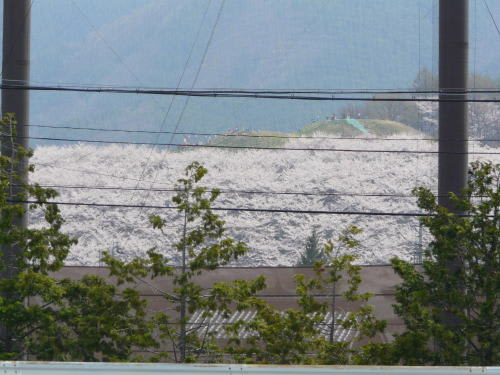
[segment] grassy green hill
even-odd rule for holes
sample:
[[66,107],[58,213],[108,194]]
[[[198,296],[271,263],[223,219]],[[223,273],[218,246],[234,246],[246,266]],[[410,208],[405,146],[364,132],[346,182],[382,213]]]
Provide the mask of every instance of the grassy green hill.
[[[209,145],[249,147],[277,147],[284,146],[290,137],[311,136],[318,133],[341,137],[351,137],[362,136],[363,132],[357,129],[344,120],[323,120],[307,124],[296,133],[286,133],[267,131],[244,131],[228,133],[228,136],[220,136],[209,142]],[[367,131],[369,135],[377,137],[386,137],[400,134],[419,135],[424,135],[408,125],[398,122],[385,120],[365,119],[358,119],[357,121],[362,124]]]
[[292,134],[268,131],[240,131],[242,132],[228,133],[228,136],[220,136],[208,143],[212,145],[225,146],[254,147],[280,147],[287,143],[287,137],[293,137],[298,135]]
[[[303,127],[299,132],[300,135],[311,135],[315,133],[322,133],[348,137],[364,135],[363,133],[348,123],[344,120],[324,120],[311,123]],[[421,133],[409,126],[399,122],[385,120],[367,119],[358,119],[357,121],[363,125],[370,135],[381,137],[385,137],[400,134],[417,134]]]

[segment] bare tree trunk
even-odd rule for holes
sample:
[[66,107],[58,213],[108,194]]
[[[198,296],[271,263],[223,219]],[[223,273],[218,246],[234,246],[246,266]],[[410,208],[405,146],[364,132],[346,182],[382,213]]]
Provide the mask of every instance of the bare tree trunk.
[[332,289],[332,300],[331,309],[332,321],[330,327],[329,338],[329,342],[331,345],[334,341],[334,335],[336,327],[336,319],[335,315],[336,303],[336,282],[333,282]]
[[[186,359],[186,324],[187,326],[186,317],[186,297],[184,294],[184,285],[181,286],[180,311],[180,332],[179,339],[180,361],[182,363],[184,363]],[[183,238],[182,260],[181,275],[184,276],[186,272],[186,245],[187,217],[187,213],[184,213]],[[184,278],[182,278],[182,282],[185,283]]]

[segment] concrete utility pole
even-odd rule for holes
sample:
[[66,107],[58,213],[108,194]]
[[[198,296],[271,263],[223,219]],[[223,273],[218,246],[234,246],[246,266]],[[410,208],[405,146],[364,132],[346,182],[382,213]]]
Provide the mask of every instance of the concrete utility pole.
[[[439,61],[439,87],[442,91],[439,99],[465,99],[466,96],[449,95],[458,89],[462,90],[467,87],[468,65],[468,0],[440,0]],[[467,102],[439,102],[439,177],[438,188],[440,205],[452,209],[448,197],[449,192],[460,193],[467,185],[468,155]]]
[[[27,84],[29,79],[31,0],[4,0],[3,19],[3,43],[2,84]],[[2,90],[1,103],[2,115],[8,113],[14,113],[17,120],[17,135],[10,139],[2,137],[1,144],[1,154],[7,156],[13,156],[17,145],[27,148],[28,142],[29,128],[25,126],[29,123],[29,92],[25,90],[10,90]],[[0,271],[0,277],[11,277],[16,274],[15,259],[22,249],[16,245],[2,247],[3,257],[6,267]],[[8,329],[0,325],[0,337],[6,346],[7,352],[15,344]],[[27,174],[26,169],[27,161],[15,166],[14,172],[27,182]],[[27,213],[13,220],[14,225],[27,227]],[[12,197],[17,194],[16,189],[12,187],[11,192]],[[16,298],[16,296],[5,296],[9,298]]]
[[[439,154],[438,199],[439,205],[446,207],[452,212],[459,213],[452,205],[448,197],[450,191],[459,195],[467,185],[468,155],[467,102],[439,102]],[[468,65],[468,51],[469,47],[468,36],[468,0],[440,0],[440,6],[439,17],[440,21],[439,32],[439,77],[440,99],[465,99],[467,95],[449,95],[456,89],[462,90],[467,87]],[[451,327],[458,325],[460,321],[456,315],[449,313],[443,313],[443,323]],[[449,262],[447,266],[450,274],[457,272],[462,266],[457,258]]]

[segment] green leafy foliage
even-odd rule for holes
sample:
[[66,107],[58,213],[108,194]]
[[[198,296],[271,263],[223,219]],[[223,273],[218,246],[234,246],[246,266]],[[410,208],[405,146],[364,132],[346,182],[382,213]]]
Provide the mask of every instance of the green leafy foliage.
[[[257,313],[250,321],[241,320],[227,327],[227,332],[231,337],[225,351],[238,362],[256,363],[295,364],[311,364],[314,358],[313,353],[318,346],[319,334],[318,327],[324,315],[318,312],[324,308],[310,296],[310,291],[316,287],[315,282],[305,280],[303,276],[298,274],[295,278],[297,285],[297,291],[300,296],[298,302],[299,308],[282,311],[275,308],[268,303],[258,298],[253,298],[249,303],[250,307]],[[241,338],[241,332],[247,333],[247,337]]]
[[[221,312],[228,316],[232,306],[241,309],[248,307],[247,300],[266,286],[263,276],[250,281],[239,280],[229,283],[219,282],[210,287],[198,284],[194,278],[225,265],[246,253],[249,248],[242,242],[238,242],[225,235],[224,221],[210,208],[220,193],[215,189],[210,190],[198,184],[208,171],[199,163],[195,162],[186,167],[185,178],[179,179],[176,188],[179,192],[173,200],[184,220],[182,236],[172,247],[181,255],[182,261],[180,267],[173,266],[170,260],[163,255],[156,249],[149,249],[146,258],[137,258],[128,263],[117,260],[105,253],[104,261],[109,265],[112,275],[117,277],[119,283],[144,282],[147,278],[168,277],[169,283],[160,289],[161,294],[171,306],[170,312],[160,312],[154,315],[150,322],[153,326],[159,349],[155,350],[153,359],[166,359],[178,362],[194,362],[202,358],[206,361],[216,361],[220,351],[210,330],[205,328],[203,321],[193,326],[189,324],[190,318],[196,311],[204,311],[202,320],[206,320],[216,312]],[[158,215],[150,216],[150,221],[154,228],[161,230],[169,223]]]
[[36,353],[37,359],[46,360],[115,361],[138,360],[142,358],[133,355],[133,350],[146,347],[154,346],[156,342],[151,338],[149,326],[145,322],[145,301],[141,299],[137,291],[130,289],[121,292],[114,286],[109,284],[103,279],[94,275],[88,275],[77,281],[66,279],[59,281],[59,285],[64,291],[61,302],[57,305],[43,331],[34,337],[30,343],[30,350]]
[[[360,233],[361,229],[351,226],[342,232],[338,239],[336,247],[330,240],[325,246],[325,252],[329,258],[328,263],[318,262],[314,266],[317,279],[323,291],[331,291],[331,300],[326,305],[333,317],[332,322],[328,327],[328,339],[323,342],[319,358],[321,364],[345,364],[353,362],[352,356],[356,354],[359,349],[353,347],[352,343],[338,342],[334,340],[335,330],[339,327],[346,329],[354,329],[358,334],[356,340],[359,341],[372,338],[385,330],[386,322],[378,319],[374,316],[373,307],[367,304],[372,295],[371,293],[360,293],[359,288],[362,281],[360,274],[361,266],[353,264],[357,258],[351,254],[352,250],[360,245],[355,236]],[[348,302],[361,304],[356,310],[351,312],[343,319],[335,318],[336,314],[339,295]],[[339,284],[345,278],[345,286],[343,291],[339,293]]]
[[[295,275],[296,292],[298,296],[297,307],[281,311],[260,299],[254,298],[248,303],[257,312],[251,321],[238,321],[226,328],[231,338],[226,350],[238,362],[290,364],[350,364],[359,349],[353,347],[354,342],[339,342],[334,339],[334,334],[337,328],[352,329],[359,331],[356,341],[372,338],[385,329],[386,321],[379,321],[374,317],[372,307],[365,304],[371,296],[369,293],[359,293],[359,286],[362,280],[359,274],[361,267],[352,264],[356,258],[349,254],[339,254],[342,251],[348,252],[359,244],[354,237],[360,231],[355,227],[350,227],[339,236],[336,246],[330,241],[324,246],[324,254],[328,260],[314,262],[314,277],[308,278],[304,275]],[[325,330],[324,321],[328,312],[335,313],[337,309],[338,286],[342,278],[346,278],[345,289],[340,295],[348,302],[359,302],[361,306],[341,320],[337,314]],[[317,294],[326,292],[331,301],[319,300]],[[369,363],[371,359],[366,355],[358,359],[358,363]],[[246,332],[246,339],[241,339],[241,332]]]
[[[133,347],[147,343],[148,337],[143,320],[144,304],[133,291],[120,291],[98,276],[87,276],[78,281],[54,279],[52,273],[61,269],[71,247],[77,241],[60,231],[64,221],[57,206],[48,201],[57,196],[57,191],[28,184],[14,172],[16,164],[25,162],[32,154],[31,150],[26,150],[11,143],[10,155],[0,155],[0,242],[2,253],[0,260],[0,359],[17,360],[27,358],[50,360],[94,361],[99,360],[124,360],[129,358]],[[19,223],[19,218],[27,210],[41,210],[46,222],[38,228],[24,228]],[[15,135],[15,117],[9,113],[0,121],[1,133]],[[34,202],[26,206],[21,203],[28,200]],[[33,166],[27,165],[28,171],[33,171]]]
[[[396,338],[394,354],[403,364],[466,365],[494,365],[500,363],[500,308],[498,301],[500,258],[500,224],[499,220],[500,198],[500,166],[489,163],[471,163],[468,186],[461,197],[451,194],[451,200],[459,214],[453,213],[438,205],[436,198],[428,189],[418,188],[414,190],[419,206],[430,215],[421,220],[433,237],[425,254],[422,269],[399,259],[392,259],[393,267],[403,281],[397,288],[395,311],[404,321],[407,331]],[[443,320],[451,316],[453,320]]]

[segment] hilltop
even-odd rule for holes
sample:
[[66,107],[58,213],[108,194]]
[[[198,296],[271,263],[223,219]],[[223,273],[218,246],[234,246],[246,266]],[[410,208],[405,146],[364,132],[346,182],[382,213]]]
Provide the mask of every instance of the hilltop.
[[364,136],[372,138],[379,138],[400,135],[425,137],[424,134],[405,124],[393,121],[372,119],[341,119],[339,120],[326,120],[316,121],[306,125],[296,132],[288,133],[267,131],[247,130],[235,130],[231,132],[226,132],[223,136],[219,136],[209,141],[208,144],[222,146],[255,147],[276,147],[285,146],[288,141],[297,137],[304,137],[313,136],[317,134],[340,137],[360,137]]
[[407,125],[400,122],[386,120],[370,119],[342,119],[340,120],[326,120],[314,122],[307,125],[300,129],[299,134],[304,135],[311,135],[315,133],[321,133],[344,137],[353,137],[366,135],[372,137],[385,137],[403,134],[408,135],[418,135],[422,136],[424,134]]

